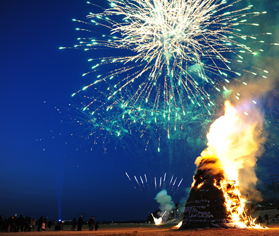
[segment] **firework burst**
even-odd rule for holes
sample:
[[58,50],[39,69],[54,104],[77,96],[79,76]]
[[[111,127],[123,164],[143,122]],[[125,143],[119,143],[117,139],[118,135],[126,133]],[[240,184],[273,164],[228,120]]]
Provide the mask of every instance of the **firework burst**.
[[[90,136],[101,130],[106,136],[119,137],[136,133],[140,137],[147,136],[147,144],[152,140],[156,140],[159,152],[161,137],[182,138],[180,131],[185,132],[188,126],[191,130],[196,123],[200,126],[207,125],[211,118],[207,117],[215,111],[215,101],[222,99],[225,93],[231,94],[231,86],[236,84],[246,86],[251,78],[267,78],[267,70],[257,68],[252,62],[264,51],[265,37],[272,34],[268,32],[256,34],[259,24],[254,22],[255,17],[260,17],[267,12],[253,12],[253,5],[245,5],[244,0],[229,1],[219,0],[124,0],[108,0],[111,8],[102,8],[89,2],[97,13],[90,13],[85,21],[73,20],[86,26],[78,29],[84,36],[74,48],[87,51],[94,50],[93,57],[87,61],[93,63],[90,71],[82,75],[93,78],[93,82],[72,94],[73,96],[88,89],[88,95],[84,96],[81,109],[87,121],[82,124],[89,124]],[[237,91],[232,92],[238,100],[242,95]]]
[[[212,121],[207,115],[204,115],[204,108],[200,107],[187,110],[186,116],[182,117],[180,113],[171,113],[168,118],[163,116],[163,111],[159,110],[155,112],[150,112],[149,106],[144,106],[140,109],[125,106],[121,96],[113,102],[119,105],[113,106],[107,102],[107,94],[98,90],[93,93],[97,96],[84,96],[80,105],[74,103],[70,103],[69,112],[70,123],[77,128],[73,131],[85,140],[91,140],[95,144],[102,144],[105,148],[109,142],[115,144],[115,148],[118,146],[126,148],[132,145],[134,139],[138,140],[134,150],[140,147],[145,150],[154,149],[156,146],[159,153],[162,148],[160,143],[164,140],[174,139],[175,140],[188,140],[189,142],[200,137]],[[90,104],[90,109],[88,109],[86,104]]]
[[[174,0],[144,0],[131,1],[109,0],[111,8],[106,9],[101,13],[91,13],[87,16],[90,21],[86,22],[78,20],[73,20],[83,23],[89,27],[94,26],[95,30],[77,28],[77,30],[94,32],[93,37],[79,38],[80,44],[74,46],[85,50],[96,49],[117,49],[111,50],[111,56],[99,58],[95,57],[88,61],[98,61],[87,74],[101,72],[92,83],[86,86],[72,95],[102,82],[107,83],[107,100],[114,100],[117,95],[122,94],[124,106],[140,109],[144,103],[150,107],[149,112],[163,111],[166,117],[173,112],[185,115],[189,102],[198,106],[205,106],[209,114],[213,103],[209,91],[227,91],[231,79],[241,76],[243,72],[234,70],[232,64],[240,63],[247,73],[266,78],[267,71],[255,69],[248,71],[243,62],[247,56],[251,57],[264,50],[258,47],[251,48],[250,44],[263,44],[259,37],[270,34],[266,33],[261,35],[241,33],[243,26],[256,27],[260,24],[251,22],[250,18],[267,12],[252,12],[253,5],[243,6],[242,0],[228,2],[223,0]],[[133,92],[123,95],[122,90],[130,85],[133,87]],[[235,81],[247,84],[239,78]],[[113,102],[111,106],[116,106],[118,102]],[[97,33],[96,27],[102,27]],[[246,27],[246,32],[251,30]],[[103,72],[104,66],[107,72]]]

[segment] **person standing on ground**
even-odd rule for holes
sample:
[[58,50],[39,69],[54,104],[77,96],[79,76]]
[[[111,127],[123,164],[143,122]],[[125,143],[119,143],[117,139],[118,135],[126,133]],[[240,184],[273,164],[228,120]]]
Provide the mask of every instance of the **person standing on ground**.
[[52,221],[50,219],[48,222],[48,228],[50,229],[52,225]]
[[89,231],[93,231],[94,224],[95,224],[94,220],[94,216],[93,216],[89,219],[88,223],[89,227]]
[[83,222],[83,220],[82,216],[80,216],[78,222],[78,229],[76,230],[81,231],[82,226]]
[[18,219],[18,223],[17,221],[18,225],[18,229],[19,227],[18,232],[20,229],[22,233],[24,228],[25,222],[25,221],[21,213],[19,218]]
[[99,225],[97,221],[95,224],[95,231],[97,231],[99,227]]
[[72,226],[71,231],[75,231],[76,224],[77,222],[76,223],[76,218],[73,218],[72,222]]
[[269,225],[269,218],[268,214],[265,214],[264,217],[265,217],[266,225]]
[[38,221],[38,226],[37,231],[40,231],[42,227],[43,219],[43,217],[41,216]]

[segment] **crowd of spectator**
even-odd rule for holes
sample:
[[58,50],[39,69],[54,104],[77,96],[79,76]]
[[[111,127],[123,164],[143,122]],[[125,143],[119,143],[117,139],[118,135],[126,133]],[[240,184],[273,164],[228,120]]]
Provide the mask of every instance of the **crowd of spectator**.
[[[37,220],[32,218],[28,216],[24,217],[21,214],[19,217],[16,215],[9,217],[4,219],[2,215],[0,215],[0,232],[20,232],[41,231],[45,231],[46,229],[50,230],[54,225],[54,230],[63,230],[63,225],[62,221],[52,221],[47,218],[43,218],[43,216],[42,216]],[[71,230],[74,231],[76,230],[76,224],[77,226],[77,231],[81,231],[82,230],[82,226],[85,222],[84,223],[83,219],[81,215],[77,221],[75,218],[67,223],[72,225]],[[99,229],[99,224],[94,220],[94,216],[92,216],[87,223],[89,227],[89,231],[93,231],[94,227],[95,231]]]
[[24,217],[21,215],[19,217],[16,215],[9,217],[4,219],[2,215],[0,215],[0,232],[29,232],[32,230],[42,231],[46,230],[47,226],[50,229],[52,227],[53,223],[52,221],[48,220],[48,218],[43,218],[42,216],[38,219],[40,220],[32,219],[32,218],[28,216]]

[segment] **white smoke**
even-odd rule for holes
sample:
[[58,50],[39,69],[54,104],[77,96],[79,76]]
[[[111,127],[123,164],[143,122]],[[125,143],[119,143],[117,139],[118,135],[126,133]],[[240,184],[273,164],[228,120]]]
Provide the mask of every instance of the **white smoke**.
[[179,214],[178,218],[183,218],[184,209],[188,198],[191,190],[191,187],[187,187],[185,190],[185,195],[186,193],[185,197],[182,198],[179,203],[178,208],[178,214]]
[[156,195],[155,199],[160,205],[159,209],[160,209],[161,212],[158,214],[161,216],[168,216],[168,215],[175,207],[175,205],[170,195],[168,195],[166,190],[162,190]]
[[[261,201],[262,199],[261,193],[258,190],[257,186],[259,186],[260,182],[256,176],[257,160],[261,157],[264,152],[264,144],[266,140],[267,134],[264,126],[264,112],[261,105],[264,103],[264,97],[270,95],[275,88],[278,88],[278,72],[275,71],[277,70],[270,70],[269,76],[270,76],[268,80],[259,80],[249,81],[249,89],[243,87],[235,87],[234,90],[239,92],[242,96],[240,100],[236,99],[232,96],[230,100],[233,102],[238,111],[244,111],[249,114],[243,122],[247,125],[250,123],[254,123],[256,124],[253,136],[254,141],[257,145],[257,148],[253,150],[250,154],[241,158],[237,158],[238,160],[242,159],[243,163],[242,167],[239,171],[239,183],[241,194],[250,200],[255,201]],[[268,103],[270,107],[274,107],[278,105],[274,103],[273,99],[269,99]],[[270,62],[269,65],[273,65],[274,69],[277,67],[273,64],[277,60],[273,60],[274,62]],[[250,101],[257,102],[254,104]]]

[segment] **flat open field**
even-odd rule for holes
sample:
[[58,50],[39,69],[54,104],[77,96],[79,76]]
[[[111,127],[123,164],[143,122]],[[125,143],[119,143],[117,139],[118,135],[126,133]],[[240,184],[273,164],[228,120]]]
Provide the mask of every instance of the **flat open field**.
[[268,229],[238,229],[234,228],[230,229],[219,228],[186,230],[178,230],[174,229],[170,226],[159,226],[144,224],[126,224],[108,224],[104,225],[100,224],[98,231],[89,231],[87,225],[83,225],[82,231],[70,231],[71,226],[64,226],[63,231],[55,231],[52,229],[38,232],[34,230],[31,232],[12,232],[6,233],[0,232],[0,236],[12,236],[16,235],[27,236],[39,236],[49,235],[53,236],[57,235],[61,236],[68,235],[97,235],[130,236],[140,236],[144,235],[159,236],[196,236],[217,235],[222,236],[235,236],[233,235],[242,236],[249,236],[247,235],[256,236],[254,235],[264,236],[279,235],[279,225],[270,225]]

